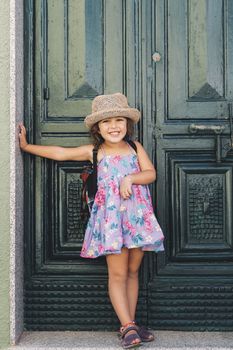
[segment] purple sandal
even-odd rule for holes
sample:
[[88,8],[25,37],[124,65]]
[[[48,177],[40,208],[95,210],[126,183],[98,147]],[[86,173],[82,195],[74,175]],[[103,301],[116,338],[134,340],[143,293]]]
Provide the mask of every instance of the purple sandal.
[[[140,346],[142,343],[142,341],[138,333],[138,327],[136,326],[132,323],[130,323],[120,328],[121,340],[121,344],[124,349],[128,349]],[[129,334],[130,331],[134,331],[134,333],[131,333]]]
[[135,321],[135,325],[137,329],[137,332],[140,337],[142,342],[150,342],[154,340],[155,338],[152,332],[151,332],[144,326],[139,326]]

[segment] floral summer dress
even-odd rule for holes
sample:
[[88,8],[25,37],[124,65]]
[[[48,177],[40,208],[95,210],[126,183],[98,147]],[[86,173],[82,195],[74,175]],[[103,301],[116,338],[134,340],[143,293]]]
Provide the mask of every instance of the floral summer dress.
[[81,257],[88,258],[96,258],[102,255],[113,254],[121,254],[121,247],[134,248],[140,247],[145,251],[154,251],[156,252],[164,250],[163,243],[164,236],[155,216],[153,210],[149,189],[147,185],[132,185],[132,194],[129,199],[124,200],[120,195],[119,189],[122,178],[129,174],[140,172],[140,168],[137,155],[129,144],[131,153],[124,155],[105,155],[98,164],[98,190],[96,194],[91,214],[87,226],[83,245],[81,253]]

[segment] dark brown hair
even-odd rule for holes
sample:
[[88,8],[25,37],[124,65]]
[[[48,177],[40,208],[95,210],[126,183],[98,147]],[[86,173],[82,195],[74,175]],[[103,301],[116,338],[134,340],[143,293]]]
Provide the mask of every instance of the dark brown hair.
[[[94,141],[94,145],[97,146],[98,146],[104,142],[104,140],[101,135],[100,136],[98,122],[92,126],[90,130],[90,134],[92,137]],[[126,134],[124,138],[125,141],[132,139],[134,132],[134,123],[131,119],[127,118],[126,117],[127,123],[127,130]]]

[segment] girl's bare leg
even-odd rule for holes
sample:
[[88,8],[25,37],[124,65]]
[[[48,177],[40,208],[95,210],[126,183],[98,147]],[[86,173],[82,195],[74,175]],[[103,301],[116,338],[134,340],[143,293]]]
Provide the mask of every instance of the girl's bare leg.
[[132,248],[134,249],[129,249],[128,268],[127,290],[127,296],[129,308],[129,311],[131,320],[135,320],[135,316],[138,298],[139,283],[138,278],[138,274],[144,253],[140,248]]
[[108,277],[109,295],[114,309],[122,325],[125,325],[133,320],[131,317],[128,300],[127,291],[128,264],[129,255],[129,251],[127,248],[123,248],[121,254],[115,254],[107,255],[106,258],[108,269]]

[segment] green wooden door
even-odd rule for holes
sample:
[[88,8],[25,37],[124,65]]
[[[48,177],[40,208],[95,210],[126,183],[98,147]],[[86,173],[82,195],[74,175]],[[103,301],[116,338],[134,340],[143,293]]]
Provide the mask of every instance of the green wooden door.
[[149,297],[148,318],[150,326],[162,329],[212,330],[217,329],[233,329],[233,311],[232,306],[233,290],[232,277],[233,273],[232,220],[232,152],[226,152],[229,144],[229,113],[228,106],[233,97],[233,48],[232,44],[233,24],[233,1],[205,0],[157,0],[155,6],[155,47],[162,57],[161,61],[156,63],[154,84],[155,114],[156,159],[158,168],[157,194],[157,208],[161,224],[166,234],[166,256],[159,256],[153,277],[149,283]]
[[[121,91],[127,94],[130,104],[139,108],[143,116],[138,129],[138,135],[158,169],[158,181],[151,188],[158,218],[166,235],[166,252],[157,256],[152,253],[146,255],[140,272],[140,293],[138,311],[138,319],[154,328],[171,329],[232,329],[232,239],[232,152],[224,153],[224,146],[229,140],[228,104],[232,99],[232,27],[233,10],[231,2],[216,0],[42,0],[28,0],[25,4],[26,31],[25,42],[26,61],[25,68],[25,106],[30,140],[35,143],[74,146],[90,142],[82,120],[90,111],[93,97],[100,94]],[[34,330],[116,329],[118,322],[107,297],[107,276],[104,258],[92,260],[79,258],[85,227],[85,223],[80,215],[80,172],[85,162],[56,162],[26,157],[25,282],[25,328]],[[222,141],[211,131],[199,132],[199,125],[204,127],[217,126],[225,128],[221,135]],[[161,60],[155,64],[152,57],[157,50],[161,56]],[[218,163],[216,159],[216,139],[218,139]]]
[[[140,76],[139,63],[141,50],[139,42],[139,14],[134,13],[140,9],[134,1],[96,0],[38,0],[26,2],[26,16],[27,24],[26,47],[28,54],[26,65],[27,90],[26,109],[29,114],[28,125],[32,142],[45,145],[77,146],[90,142],[87,131],[83,122],[85,116],[90,113],[92,100],[96,95],[115,92],[127,92],[130,105],[140,107]],[[104,258],[92,260],[79,258],[86,223],[80,215],[80,203],[81,187],[80,174],[85,162],[58,162],[27,156],[27,173],[26,190],[26,218],[25,251],[26,263],[25,286],[25,323],[27,329],[36,330],[117,329],[118,321],[109,302],[107,290],[107,272]],[[139,314],[145,323],[147,314],[145,281],[147,277],[142,270]]]

